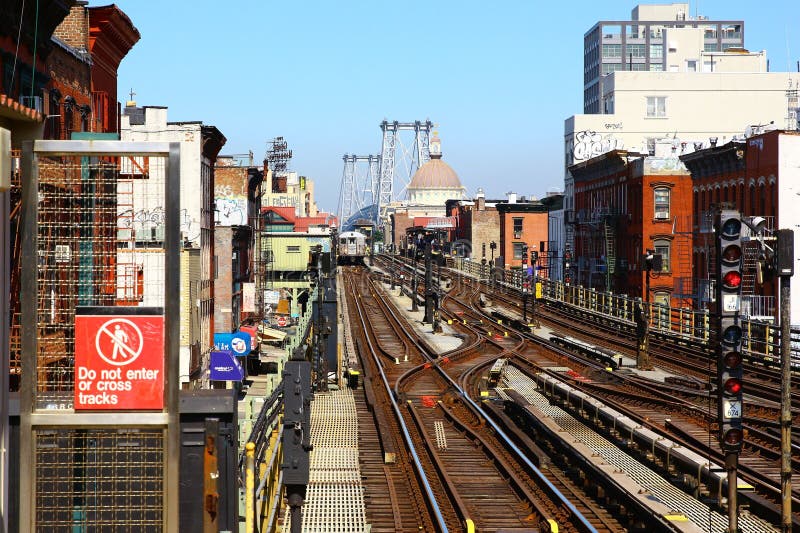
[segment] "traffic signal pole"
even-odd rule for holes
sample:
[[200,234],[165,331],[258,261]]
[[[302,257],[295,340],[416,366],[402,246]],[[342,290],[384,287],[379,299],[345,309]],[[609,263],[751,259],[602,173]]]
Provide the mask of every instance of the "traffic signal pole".
[[742,222],[740,213],[734,210],[724,209],[717,213],[715,220],[717,271],[716,310],[718,342],[716,347],[717,361],[717,398],[720,447],[725,454],[725,464],[728,481],[728,503],[729,533],[738,533],[738,513],[737,490],[738,456],[743,446],[743,398],[742,381],[743,375],[741,345],[742,331],[740,320],[742,278]]
[[780,416],[781,428],[781,518],[781,531],[787,533],[792,531],[792,502],[791,427],[792,423],[791,406],[791,278],[793,274],[794,256],[794,234],[793,230],[784,229],[777,232],[777,252],[776,256],[777,266],[776,270],[779,276],[780,284],[781,371],[781,412]]

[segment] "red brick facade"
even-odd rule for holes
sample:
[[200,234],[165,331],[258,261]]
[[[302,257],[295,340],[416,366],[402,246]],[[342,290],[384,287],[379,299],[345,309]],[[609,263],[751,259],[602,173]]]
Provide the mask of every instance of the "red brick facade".
[[[693,293],[691,255],[692,233],[692,207],[691,180],[688,172],[676,157],[651,157],[623,151],[613,151],[573,166],[570,170],[575,180],[576,229],[575,234],[575,282],[585,286],[622,293],[656,302],[681,306],[689,305]],[[647,276],[643,256],[650,249],[662,258],[662,269],[650,271],[650,294],[645,294]]]
[[503,258],[503,268],[522,268],[523,260],[520,252],[522,243],[527,245],[529,253],[535,251],[539,253],[543,241],[546,248],[549,237],[547,208],[539,203],[526,202],[522,203],[498,203],[496,207],[499,214],[500,240],[499,239],[497,254]]

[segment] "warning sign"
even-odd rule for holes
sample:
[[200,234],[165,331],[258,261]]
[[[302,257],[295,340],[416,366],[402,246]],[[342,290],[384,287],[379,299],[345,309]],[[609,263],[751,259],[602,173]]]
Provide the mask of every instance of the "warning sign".
[[162,308],[121,307],[80,307],[76,310],[75,325],[75,368],[74,409],[79,410],[111,410],[122,409],[147,410],[163,408],[164,370],[164,317]]

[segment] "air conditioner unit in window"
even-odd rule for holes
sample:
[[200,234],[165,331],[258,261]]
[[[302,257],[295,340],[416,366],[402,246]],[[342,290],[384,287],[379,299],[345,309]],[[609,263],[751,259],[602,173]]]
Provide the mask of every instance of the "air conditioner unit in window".
[[669,218],[669,213],[667,212],[656,212],[655,215],[655,219],[658,220],[668,220]]

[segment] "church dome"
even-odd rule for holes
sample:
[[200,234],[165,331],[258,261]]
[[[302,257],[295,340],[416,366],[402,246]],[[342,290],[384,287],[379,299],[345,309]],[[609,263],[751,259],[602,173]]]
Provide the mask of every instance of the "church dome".
[[432,158],[418,169],[408,186],[409,189],[464,189],[455,171],[446,163],[440,159],[436,159]]

